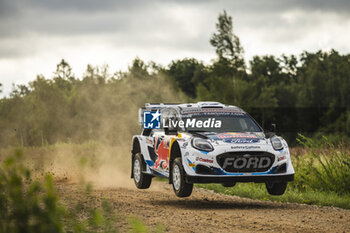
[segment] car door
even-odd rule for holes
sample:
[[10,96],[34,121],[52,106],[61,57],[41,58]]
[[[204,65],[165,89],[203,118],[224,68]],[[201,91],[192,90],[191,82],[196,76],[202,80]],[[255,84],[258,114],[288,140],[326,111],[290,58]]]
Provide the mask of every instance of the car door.
[[170,147],[171,137],[168,136],[164,134],[164,131],[153,131],[147,140],[148,142],[153,143],[148,145],[148,149],[150,154],[150,156],[153,162],[153,166],[150,167],[151,169],[164,175],[168,175],[169,169],[169,153]]

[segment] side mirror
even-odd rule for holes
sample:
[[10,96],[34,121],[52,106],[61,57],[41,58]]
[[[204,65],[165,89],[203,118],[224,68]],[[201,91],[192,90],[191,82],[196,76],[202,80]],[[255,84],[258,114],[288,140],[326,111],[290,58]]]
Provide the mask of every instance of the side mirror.
[[270,127],[270,132],[276,132],[276,124],[274,123],[272,123]]
[[272,123],[269,130],[265,133],[266,138],[270,138],[274,136],[276,131],[276,124]]

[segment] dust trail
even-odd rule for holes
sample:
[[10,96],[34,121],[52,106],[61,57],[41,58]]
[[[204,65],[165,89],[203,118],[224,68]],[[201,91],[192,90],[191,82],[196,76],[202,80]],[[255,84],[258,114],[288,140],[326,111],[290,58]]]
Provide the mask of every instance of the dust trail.
[[95,186],[104,187],[120,187],[129,188],[134,187],[133,181],[130,177],[131,164],[130,159],[131,155],[129,146],[111,146],[99,144],[92,142],[81,144],[58,144],[50,146],[33,148],[24,148],[24,159],[25,165],[31,169],[33,177],[38,178],[42,178],[45,173],[50,173],[54,176],[55,180],[60,182],[85,183],[91,183]]
[[[32,174],[38,178],[42,178],[44,173],[49,172],[53,174],[56,180],[70,182],[92,182],[95,186],[114,187],[135,187],[130,176],[131,165],[130,150],[132,136],[141,132],[141,128],[138,124],[138,109],[148,102],[186,102],[184,95],[176,91],[163,76],[156,79],[148,79],[142,82],[136,78],[130,77],[126,79],[111,81],[110,85],[101,85],[97,86],[87,82],[80,87],[76,103],[72,107],[77,114],[73,118],[69,115],[59,115],[60,121],[73,124],[67,129],[69,137],[64,138],[55,131],[51,132],[50,138],[68,143],[59,143],[46,146],[43,139],[41,147],[27,147],[23,148],[26,162],[32,170]],[[58,115],[60,112],[67,113],[71,111],[55,111]]]
[[[61,145],[57,145],[41,153],[43,162],[43,172],[49,172],[53,174],[57,182],[68,182],[82,184],[90,183],[97,188],[119,188],[136,189],[133,179],[131,179],[131,155],[130,148],[126,146],[111,146],[96,144],[91,145],[87,144],[78,145],[74,144],[65,144]],[[157,182],[153,182],[150,191],[164,191],[164,185]]]
[[125,147],[119,147],[107,147],[99,148],[98,152],[97,157],[98,164],[96,168],[91,170],[89,169],[84,173],[85,177],[88,182],[91,182],[95,185],[101,187],[123,187],[128,188],[135,187],[133,181],[130,177],[131,164],[130,160],[131,156],[129,146],[127,151]]

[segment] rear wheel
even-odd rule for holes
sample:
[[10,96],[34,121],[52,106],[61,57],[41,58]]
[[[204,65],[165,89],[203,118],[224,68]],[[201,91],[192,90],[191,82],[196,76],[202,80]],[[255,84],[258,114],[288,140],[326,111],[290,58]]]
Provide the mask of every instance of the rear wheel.
[[181,197],[187,197],[191,195],[193,188],[193,184],[186,183],[185,180],[185,172],[183,167],[182,164],[181,158],[176,158],[173,163],[172,166],[172,185],[176,196]]
[[237,184],[234,182],[232,183],[222,183],[222,186],[225,187],[233,187]]
[[150,187],[152,179],[152,176],[144,173],[143,172],[145,169],[145,164],[142,157],[140,153],[137,153],[134,158],[133,163],[133,175],[135,184],[137,188],[142,189],[146,189]]
[[284,194],[285,191],[287,187],[287,182],[285,181],[282,181],[278,182],[269,182],[265,183],[266,185],[267,190],[270,195],[280,195]]

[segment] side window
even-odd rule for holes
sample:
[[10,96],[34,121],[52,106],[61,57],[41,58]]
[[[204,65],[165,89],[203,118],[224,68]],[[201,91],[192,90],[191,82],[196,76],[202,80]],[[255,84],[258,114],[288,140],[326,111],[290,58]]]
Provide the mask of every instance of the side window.
[[150,136],[152,133],[153,135],[153,133],[152,129],[143,129],[142,134],[144,136]]
[[181,120],[180,114],[176,109],[172,108],[165,108],[167,109],[163,109],[161,113],[162,113],[162,124],[165,123],[165,125],[161,125],[164,127],[162,128],[167,128],[170,130],[179,130],[177,125],[175,128],[174,125],[170,124],[170,122],[177,122],[180,120]]

